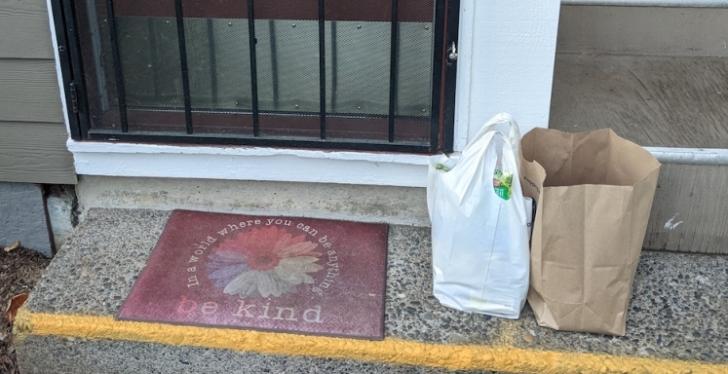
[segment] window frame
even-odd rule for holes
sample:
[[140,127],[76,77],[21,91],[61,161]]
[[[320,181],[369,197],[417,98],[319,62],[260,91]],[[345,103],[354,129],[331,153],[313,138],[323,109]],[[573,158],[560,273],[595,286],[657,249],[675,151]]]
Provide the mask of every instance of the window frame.
[[448,45],[457,44],[459,9],[460,0],[435,0],[435,13],[434,32],[435,44],[433,60],[432,113],[430,120],[430,144],[418,144],[398,143],[393,141],[393,121],[388,117],[388,141],[378,141],[364,140],[349,141],[327,139],[322,125],[322,136],[316,138],[256,136],[255,132],[251,134],[223,134],[189,133],[189,106],[185,108],[185,119],[188,134],[176,133],[136,132],[130,133],[90,128],[89,109],[83,79],[78,79],[84,76],[79,40],[72,0],[51,1],[57,44],[61,77],[62,76],[71,136],[75,141],[90,141],[165,144],[183,144],[230,145],[321,149],[400,152],[429,154],[440,151],[452,152],[453,144],[456,68],[457,63],[446,58]]

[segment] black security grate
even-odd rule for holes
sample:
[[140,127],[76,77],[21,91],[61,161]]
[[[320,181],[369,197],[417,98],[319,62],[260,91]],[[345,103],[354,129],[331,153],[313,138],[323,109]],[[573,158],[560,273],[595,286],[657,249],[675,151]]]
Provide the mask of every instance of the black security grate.
[[74,139],[167,143],[240,144],[276,146],[426,152],[451,149],[455,64],[446,57],[446,47],[456,41],[458,1],[373,0],[369,2],[335,0],[164,0],[150,3],[141,0],[71,1],[52,2],[64,76],[68,84],[69,112],[74,114]]

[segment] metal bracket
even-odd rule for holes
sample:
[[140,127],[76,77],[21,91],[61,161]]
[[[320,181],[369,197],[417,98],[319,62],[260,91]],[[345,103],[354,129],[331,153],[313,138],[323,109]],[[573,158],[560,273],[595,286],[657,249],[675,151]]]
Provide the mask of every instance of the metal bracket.
[[69,84],[69,90],[71,109],[72,113],[76,114],[79,113],[78,97],[77,86],[75,81],[71,81]]
[[448,61],[452,63],[456,62],[458,57],[457,46],[456,48],[456,43],[453,41],[450,46],[448,50]]

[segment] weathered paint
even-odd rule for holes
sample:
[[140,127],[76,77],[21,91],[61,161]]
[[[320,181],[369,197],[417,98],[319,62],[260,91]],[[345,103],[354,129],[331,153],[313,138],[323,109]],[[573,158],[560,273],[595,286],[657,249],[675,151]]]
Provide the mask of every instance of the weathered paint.
[[332,183],[391,186],[422,187],[426,185],[428,156],[377,152],[330,151],[257,147],[180,146],[143,144],[118,144],[91,142],[79,142],[70,140],[67,145],[74,154],[76,172],[82,175],[157,177],[270,181]]
[[650,220],[645,238],[644,247],[650,249],[690,252],[724,254],[728,253],[728,225],[726,225],[726,211],[728,211],[728,191],[725,187],[728,183],[728,165],[689,165],[665,163],[661,169],[659,182],[652,208]]
[[149,209],[160,210],[186,209],[202,211],[263,215],[274,215],[332,219],[363,222],[387,223],[399,225],[428,226],[429,220],[426,204],[426,191],[422,188],[379,186],[348,185],[321,183],[299,183],[252,181],[206,180],[183,178],[140,178],[93,176],[83,176],[77,187],[78,201],[82,214],[93,208]]
[[[725,8],[707,8],[701,9],[611,6],[562,6],[557,47],[558,53],[593,53],[600,54],[609,53],[625,55],[656,56],[727,57],[728,51],[726,44],[726,35],[728,31],[728,23],[724,21],[728,15],[728,3],[724,0],[717,0]],[[690,1],[680,0],[679,2],[690,3]]]
[[725,150],[728,146],[728,108],[726,104],[725,82],[728,78],[728,59],[722,57],[646,56],[611,54],[594,54],[558,53],[550,128],[568,131],[586,131],[601,128],[611,128],[621,136],[643,146],[662,147],[682,147],[683,151],[692,148],[710,148],[711,157],[726,159]]
[[118,321],[110,316],[73,315],[42,313],[34,313],[22,308],[15,319],[15,330],[19,339],[31,335],[68,337],[86,339],[118,340],[220,349],[267,354],[356,360],[405,365],[414,365],[459,370],[490,370],[508,372],[568,373],[725,373],[728,369],[728,364],[713,364],[674,360],[568,352],[545,351],[504,346],[438,344],[390,338],[381,341],[372,341],[239,330]]
[[672,230],[676,228],[683,223],[685,222],[681,220],[676,222],[675,223],[676,218],[680,215],[677,213],[671,217],[665,224],[664,229],[668,230]]

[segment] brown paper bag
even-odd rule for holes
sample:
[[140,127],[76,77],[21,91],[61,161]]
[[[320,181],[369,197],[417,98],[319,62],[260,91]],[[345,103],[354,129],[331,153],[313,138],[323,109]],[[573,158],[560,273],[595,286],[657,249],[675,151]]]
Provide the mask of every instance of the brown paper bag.
[[637,145],[618,136],[610,129],[573,134],[544,129],[534,129],[523,137],[522,144],[522,184],[524,193],[538,202],[531,243],[531,276],[528,300],[535,314],[538,324],[560,330],[581,331],[619,335],[625,335],[626,314],[659,173],[660,163],[648,152]]

